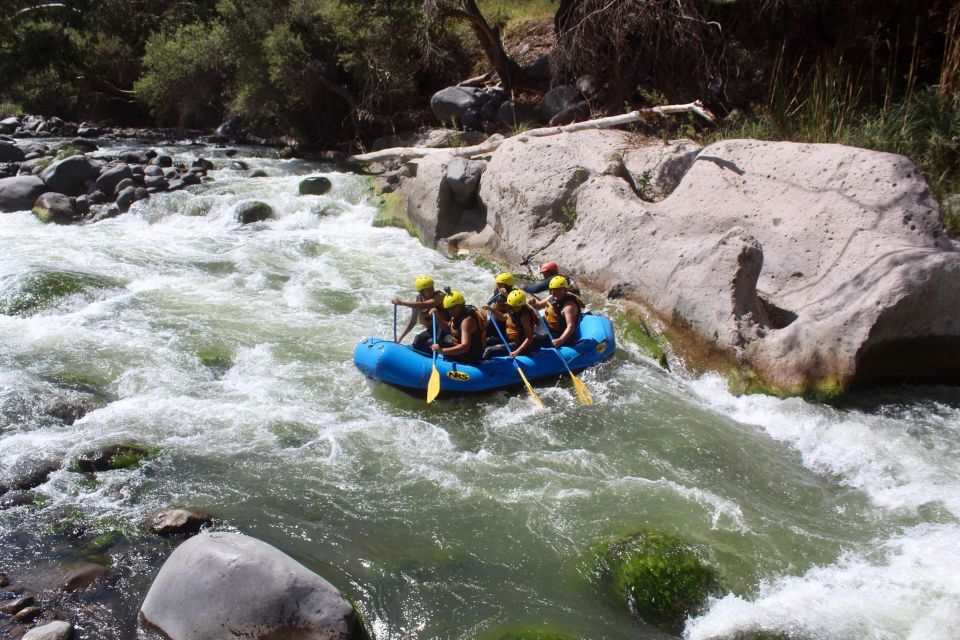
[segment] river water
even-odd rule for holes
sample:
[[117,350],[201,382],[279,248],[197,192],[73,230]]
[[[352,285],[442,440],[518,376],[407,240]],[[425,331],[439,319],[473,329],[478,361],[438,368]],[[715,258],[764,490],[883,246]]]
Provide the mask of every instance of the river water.
[[[679,534],[720,571],[727,593],[684,627],[689,640],[741,637],[765,629],[796,639],[943,639],[960,637],[960,391],[943,387],[874,391],[838,408],[757,396],[733,397],[718,376],[690,377],[676,361],[668,373],[623,340],[614,359],[580,376],[598,402],[580,407],[568,382],[537,385],[547,408],[537,410],[522,390],[425,404],[422,399],[365,380],[352,365],[352,347],[365,336],[392,336],[392,296],[411,296],[414,277],[425,272],[479,300],[492,288],[492,272],[477,262],[444,258],[398,229],[374,229],[366,182],[325,166],[268,158],[248,148],[239,155],[268,178],[246,179],[218,149],[169,148],[182,161],[203,154],[217,164],[213,182],[139,203],[126,215],[89,226],[43,226],[28,213],[0,214],[0,300],[8,311],[38,273],[81,273],[90,285],[11,315],[0,315],[0,484],[45,460],[60,467],[34,493],[38,502],[0,511],[0,570],[25,583],[55,562],[91,559],[112,566],[107,580],[89,591],[43,599],[77,624],[80,638],[142,638],[135,615],[153,576],[175,544],[145,534],[138,525],[151,510],[181,504],[214,514],[221,529],[240,531],[269,542],[331,580],[354,599],[378,639],[469,638],[516,625],[547,627],[592,640],[669,637],[631,618],[592,576],[591,551],[598,545],[641,527]],[[130,441],[158,448],[155,458],[136,469],[105,472],[92,478],[76,472],[71,461],[96,445]],[[233,207],[248,198],[267,201],[278,218],[244,227],[234,221]],[[57,399],[86,403],[92,410],[71,426],[47,414]],[[306,174],[328,175],[335,188],[326,196],[298,196],[297,183]],[[614,305],[593,296],[592,309],[617,316]]]

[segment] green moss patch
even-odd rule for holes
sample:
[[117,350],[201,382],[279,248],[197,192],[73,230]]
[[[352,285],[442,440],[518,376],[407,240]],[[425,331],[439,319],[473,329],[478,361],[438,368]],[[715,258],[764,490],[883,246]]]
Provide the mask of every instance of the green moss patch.
[[119,544],[124,538],[123,534],[118,531],[108,531],[98,535],[86,543],[85,549],[92,553],[101,553]]
[[393,227],[406,230],[411,236],[416,238],[422,242],[422,237],[420,233],[412,223],[406,213],[405,208],[405,199],[399,194],[392,193],[379,195],[377,213],[373,221],[372,226],[377,227]]
[[31,210],[34,216],[38,218],[42,222],[45,224],[48,224],[55,221],[55,216],[53,212],[49,209],[43,207],[39,207],[35,206]]
[[695,550],[673,535],[653,530],[642,530],[603,546],[597,550],[597,568],[604,580],[608,581],[618,598],[640,619],[670,631],[679,631],[687,617],[698,612],[710,594],[719,590],[719,578],[713,569],[703,562]]
[[478,640],[577,640],[580,636],[573,635],[552,628],[540,626],[526,626],[514,625],[516,626],[502,627],[490,631],[478,636]]
[[221,374],[230,369],[233,365],[233,354],[228,348],[222,345],[208,345],[200,348],[197,355],[202,365],[216,372]]
[[159,451],[157,447],[149,447],[133,444],[116,444],[105,446],[89,452],[79,457],[76,462],[76,466],[80,471],[89,473],[114,470],[129,469],[135,468],[144,462],[155,458]]
[[825,380],[803,388],[784,388],[769,384],[758,377],[754,372],[743,369],[733,369],[728,379],[728,384],[731,392],[737,395],[754,394],[761,394],[779,398],[796,397],[801,397],[807,401],[828,404],[837,404],[847,397],[849,391],[848,386],[837,380]]
[[28,272],[19,276],[0,291],[0,313],[7,315],[27,315],[52,306],[59,300],[72,295],[88,293],[93,291],[114,288],[120,286],[120,282],[97,275],[78,272],[40,269]]
[[619,340],[632,342],[637,345],[643,355],[657,361],[659,365],[665,369],[669,369],[667,354],[668,343],[663,336],[654,332],[641,320],[623,316],[616,318]]

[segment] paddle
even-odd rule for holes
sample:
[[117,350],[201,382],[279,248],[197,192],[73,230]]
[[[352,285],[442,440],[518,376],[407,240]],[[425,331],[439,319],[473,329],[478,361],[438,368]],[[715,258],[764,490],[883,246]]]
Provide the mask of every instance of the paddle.
[[[593,404],[593,399],[586,387],[573,373],[560,351],[555,347],[551,347],[561,361],[571,377],[576,393],[581,404]],[[553,338],[545,319],[541,314],[542,324],[552,342]]]
[[[515,358],[510,358],[535,403],[542,407],[543,403],[527,379]],[[490,323],[494,326],[509,355],[510,349],[509,344],[496,322],[492,314],[488,312],[488,316]]]
[[394,342],[397,343],[397,306],[399,305],[393,304],[393,328]]
[[[436,366],[436,362],[438,351],[433,350],[433,363],[432,372],[428,383],[426,401],[428,403],[434,402],[440,391],[440,377],[439,372]],[[436,314],[432,314],[433,324],[433,343],[437,344],[437,325]]]

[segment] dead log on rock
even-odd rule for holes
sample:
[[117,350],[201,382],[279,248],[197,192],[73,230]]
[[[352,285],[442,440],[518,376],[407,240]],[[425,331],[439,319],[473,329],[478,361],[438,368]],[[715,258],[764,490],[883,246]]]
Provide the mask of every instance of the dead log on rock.
[[524,141],[529,138],[542,137],[593,129],[603,129],[616,127],[640,121],[652,115],[668,115],[680,113],[693,113],[712,123],[717,119],[699,100],[691,103],[679,105],[669,105],[640,109],[625,114],[574,123],[566,125],[546,127],[529,130],[508,138],[493,137],[477,145],[449,148],[397,147],[363,154],[353,155],[348,158],[348,162],[363,163],[374,162],[397,158],[404,160],[423,157],[435,153],[445,153],[453,156],[472,157],[493,151],[506,141],[513,140]]

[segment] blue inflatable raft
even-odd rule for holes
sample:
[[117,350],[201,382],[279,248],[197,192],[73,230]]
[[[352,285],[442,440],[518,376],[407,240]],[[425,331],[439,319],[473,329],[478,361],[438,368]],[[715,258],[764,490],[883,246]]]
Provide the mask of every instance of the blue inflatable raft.
[[[572,370],[577,371],[597,364],[612,356],[616,349],[616,345],[612,323],[607,317],[585,313],[580,322],[580,338],[576,343],[555,349],[542,347],[530,355],[517,356],[516,360],[529,380],[555,377],[567,372],[558,355],[558,351]],[[432,370],[433,360],[429,355],[413,350],[410,346],[379,338],[367,338],[357,345],[354,352],[354,363],[366,377],[409,390],[426,390]],[[522,384],[520,377],[510,358],[506,356],[496,356],[474,364],[465,364],[448,361],[442,355],[437,357],[436,363],[441,381],[441,394],[458,394],[482,392]]]

